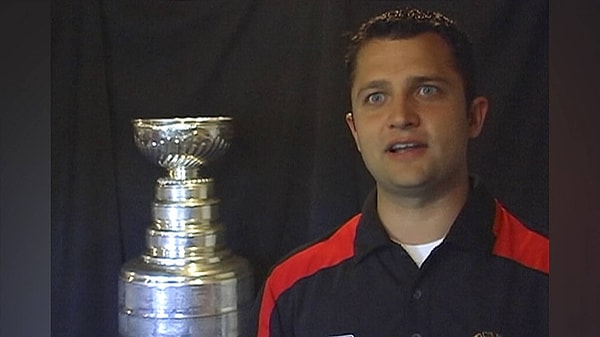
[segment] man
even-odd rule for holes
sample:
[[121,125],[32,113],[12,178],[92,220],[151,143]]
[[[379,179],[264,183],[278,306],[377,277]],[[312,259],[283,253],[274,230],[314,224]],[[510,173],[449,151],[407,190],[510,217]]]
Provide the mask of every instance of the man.
[[475,96],[472,48],[468,37],[457,28],[454,22],[441,14],[412,9],[385,12],[363,24],[351,40],[346,61],[350,77],[352,110],[345,118],[367,168],[375,179],[376,187],[368,197],[361,212],[329,235],[292,254],[273,268],[257,300],[256,325],[249,332],[261,337],[374,336],[465,336],[548,336],[548,239],[530,229],[487,193],[476,177],[469,175],[467,164],[467,142],[480,134],[488,109],[487,98]]

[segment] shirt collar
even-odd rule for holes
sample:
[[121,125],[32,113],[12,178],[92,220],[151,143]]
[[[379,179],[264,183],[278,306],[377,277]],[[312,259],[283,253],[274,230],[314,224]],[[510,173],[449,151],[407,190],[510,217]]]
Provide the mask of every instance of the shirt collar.
[[492,230],[495,216],[496,205],[495,201],[488,193],[484,186],[476,180],[472,179],[469,195],[465,204],[455,220],[446,237],[445,242],[464,250],[477,251],[484,253],[490,253],[493,246],[494,240],[494,235]]
[[[464,250],[476,251],[484,253],[490,252],[493,245],[494,237],[492,230],[495,212],[495,201],[487,192],[485,188],[476,177],[471,177],[470,182],[471,186],[467,200],[443,242]],[[355,243],[355,255],[358,262],[371,253],[394,244],[389,237],[377,213],[376,200],[376,189],[373,189],[368,195],[363,205],[361,218],[358,225]]]
[[393,244],[388,235],[377,213],[376,200],[376,189],[372,189],[368,195],[363,205],[361,218],[358,225],[357,230],[355,244],[355,249],[357,261],[360,261],[372,252],[390,245]]

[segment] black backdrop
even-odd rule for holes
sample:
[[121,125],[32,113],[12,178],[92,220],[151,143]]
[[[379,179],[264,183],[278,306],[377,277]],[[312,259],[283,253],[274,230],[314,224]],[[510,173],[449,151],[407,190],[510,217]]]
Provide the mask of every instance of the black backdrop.
[[156,1],[81,1],[53,0],[52,7],[52,114],[51,118],[52,240],[52,336],[117,336],[117,275],[123,262],[143,252],[145,230],[149,225],[155,179],[165,172],[146,161],[133,145],[130,119],[144,117],[205,116],[232,115],[236,137],[227,155],[204,172],[215,179],[230,248],[251,261],[259,285],[270,267],[287,252],[340,224],[359,210],[364,197],[373,184],[364,167],[344,122],[344,113],[350,108],[342,59],[345,40],[342,35],[369,16],[392,7],[413,4],[444,11],[459,21],[472,35],[480,62],[479,91],[490,98],[491,108],[482,136],[471,145],[470,162],[472,171],[480,175],[495,195],[518,215],[533,221],[541,232],[548,229],[548,2],[540,0],[522,1],[250,1]]

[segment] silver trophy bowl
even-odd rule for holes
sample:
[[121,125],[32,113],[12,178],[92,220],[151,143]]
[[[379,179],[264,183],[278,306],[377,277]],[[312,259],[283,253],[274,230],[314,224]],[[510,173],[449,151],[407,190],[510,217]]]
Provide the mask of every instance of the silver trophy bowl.
[[119,332],[122,337],[236,337],[243,331],[243,323],[253,299],[253,274],[247,260],[234,254],[226,246],[224,238],[225,226],[220,220],[218,208],[220,200],[215,196],[212,177],[200,177],[200,169],[219,157],[228,149],[233,136],[231,118],[225,117],[200,117],[196,118],[138,119],[132,120],[135,144],[146,157],[168,171],[168,177],[158,177],[152,209],[152,222],[146,232],[146,249],[141,256],[126,262],[122,267],[119,279]]
[[233,135],[232,119],[228,117],[189,117],[185,118],[153,119],[136,119],[132,121],[134,129],[134,140],[136,145],[145,156],[153,162],[168,170],[169,178],[180,179],[196,178],[198,174],[198,169],[222,155],[229,148]]

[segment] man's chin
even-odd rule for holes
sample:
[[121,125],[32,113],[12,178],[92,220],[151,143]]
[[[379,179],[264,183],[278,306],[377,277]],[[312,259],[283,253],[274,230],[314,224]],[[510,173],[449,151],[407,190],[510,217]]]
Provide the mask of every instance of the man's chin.
[[388,192],[399,196],[414,197],[418,197],[429,190],[430,186],[429,182],[425,179],[408,179],[397,179],[385,184],[377,184],[378,189],[382,189]]

